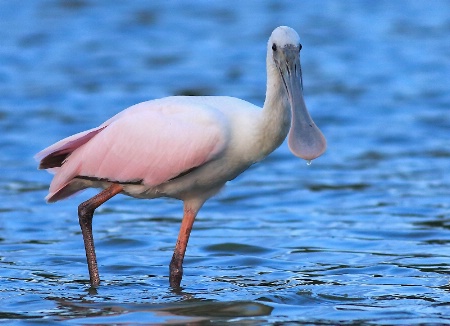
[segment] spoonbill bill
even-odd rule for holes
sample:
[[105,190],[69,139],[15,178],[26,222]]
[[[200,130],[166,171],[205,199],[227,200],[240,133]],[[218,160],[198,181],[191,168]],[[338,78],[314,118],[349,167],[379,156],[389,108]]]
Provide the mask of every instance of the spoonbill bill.
[[206,200],[218,192],[226,182],[235,178],[253,164],[263,159],[281,145],[287,135],[289,148],[294,155],[309,161],[321,155],[326,150],[326,139],[310,117],[304,101],[300,52],[302,47],[298,33],[290,27],[280,26],[273,31],[268,41],[266,62],[267,72],[266,96],[263,109],[241,99],[223,96],[175,96],[152,100],[134,105],[117,114],[99,126],[65,138],[36,154],[40,169],[47,169],[54,174],[46,200],[50,202],[56,202],[89,187],[102,189],[98,194],[79,205],[78,215],[84,241],[91,286],[98,286],[100,282],[93,237],[92,223],[94,210],[118,193],[138,198],[170,197],[183,200],[184,212],[178,237],[169,267],[169,284],[175,288],[179,287],[183,274],[183,262],[189,237],[196,215]]

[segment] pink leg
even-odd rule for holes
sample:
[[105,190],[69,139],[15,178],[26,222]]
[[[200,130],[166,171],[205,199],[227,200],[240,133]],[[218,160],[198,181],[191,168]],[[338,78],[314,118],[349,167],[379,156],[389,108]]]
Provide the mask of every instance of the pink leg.
[[95,209],[114,196],[122,191],[123,187],[118,184],[113,184],[95,196],[79,205],[78,209],[79,221],[81,227],[85,248],[90,278],[90,282],[92,286],[99,286],[100,281],[97,264],[95,249],[92,230],[92,220]]
[[175,248],[172,259],[170,263],[170,273],[169,278],[170,286],[174,288],[179,288],[181,282],[183,274],[183,268],[182,266],[186,250],[187,245],[194,221],[197,214],[198,210],[194,210],[190,208],[186,207],[186,203],[184,206],[184,213],[180,230]]

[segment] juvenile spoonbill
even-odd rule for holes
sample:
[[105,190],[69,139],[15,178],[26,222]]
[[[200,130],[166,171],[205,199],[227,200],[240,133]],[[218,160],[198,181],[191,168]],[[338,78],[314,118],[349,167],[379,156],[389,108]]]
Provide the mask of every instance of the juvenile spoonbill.
[[281,26],[273,31],[268,41],[266,62],[267,70],[266,98],[262,108],[237,98],[221,96],[199,97],[176,96],[153,100],[134,105],[117,114],[98,127],[67,137],[36,154],[40,169],[47,169],[54,174],[46,200],[50,202],[56,202],[89,187],[102,188],[98,194],[78,206],[78,215],[84,241],[91,285],[96,287],[100,284],[92,230],[92,220],[95,209],[118,193],[138,198],[170,197],[182,200],[184,204],[184,212],[178,237],[169,268],[169,282],[172,287],[179,288],[183,273],[183,261],[189,237],[196,215],[206,200],[218,192],[228,180],[232,180],[256,162],[260,161],[282,144],[287,135],[289,148],[294,155],[309,161],[321,155],[326,150],[326,140],[308,113],[304,100],[300,53],[302,48],[298,34],[291,27]]

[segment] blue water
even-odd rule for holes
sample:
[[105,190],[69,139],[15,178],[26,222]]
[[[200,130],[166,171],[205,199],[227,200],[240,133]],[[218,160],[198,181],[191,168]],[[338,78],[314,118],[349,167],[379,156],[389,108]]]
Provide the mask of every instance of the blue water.
[[[15,324],[154,324],[171,323],[256,325],[297,322],[307,324],[391,324],[450,323],[450,177],[447,172],[450,160],[450,1],[198,1],[194,2],[158,1],[26,0],[0,2],[0,322]],[[205,205],[195,223],[187,253],[181,291],[172,291],[168,285],[168,266],[178,232],[182,210],[181,203],[173,200],[137,200],[118,195],[98,210],[93,222],[102,284],[96,291],[89,288],[82,238],[77,219],[77,205],[97,192],[92,189],[68,200],[49,205],[43,201],[52,175],[36,170],[35,153],[59,139],[97,125],[124,108],[141,101],[175,94],[236,96],[260,105],[264,102],[266,41],[277,25],[289,25],[298,31],[302,40],[302,66],[306,101],[314,119],[328,139],[328,152],[310,165],[292,156],[285,144],[262,162],[228,184],[224,190]]]

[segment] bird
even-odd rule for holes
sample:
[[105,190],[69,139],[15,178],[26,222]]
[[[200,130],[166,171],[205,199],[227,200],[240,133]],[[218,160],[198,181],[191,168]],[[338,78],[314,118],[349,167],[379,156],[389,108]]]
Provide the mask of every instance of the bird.
[[235,178],[251,166],[262,160],[282,144],[287,136],[289,149],[295,156],[310,161],[322,155],[326,149],[326,139],[311,117],[305,104],[300,54],[302,47],[298,33],[290,27],[280,26],[273,30],[267,44],[266,66],[267,72],[266,97],[262,108],[238,98],[225,96],[171,96],[139,103],[120,112],[99,126],[65,138],[46,148],[35,155],[40,168],[54,174],[46,200],[50,203],[64,199],[86,188],[100,188],[99,193],[78,205],[78,217],[84,243],[91,287],[98,287],[100,282],[92,228],[92,223],[95,209],[116,195],[121,194],[142,199],[150,199],[162,197],[174,198],[183,201],[183,215],[178,236],[169,268],[169,285],[173,288],[180,288],[183,275],[183,263],[190,234],[197,214],[205,202],[220,191],[227,182]]

